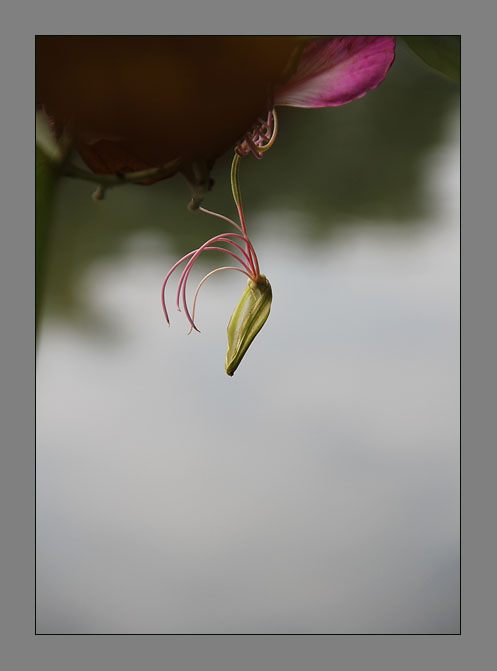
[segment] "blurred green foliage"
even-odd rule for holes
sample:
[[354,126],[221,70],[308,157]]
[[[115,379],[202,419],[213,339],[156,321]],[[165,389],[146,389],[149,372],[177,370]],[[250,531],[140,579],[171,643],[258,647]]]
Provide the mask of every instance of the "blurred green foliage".
[[460,55],[461,43],[459,35],[432,35],[430,36],[403,36],[404,40],[407,44],[426,64],[445,75],[456,82],[460,82],[460,67],[461,59]]
[[38,148],[36,152],[36,195],[35,199],[36,215],[35,265],[36,273],[36,291],[35,295],[36,305],[36,321],[38,325],[41,314],[47,269],[47,260],[49,256],[49,248],[51,240],[51,225],[54,199],[57,182],[57,175],[53,164],[47,155],[42,149]]
[[[261,162],[250,156],[243,160],[240,170],[241,187],[248,227],[252,238],[257,232],[257,215],[264,212],[294,213],[290,235],[299,236],[303,254],[311,246],[333,234],[341,227],[364,221],[379,225],[417,225],[432,212],[430,187],[426,179],[427,158],[445,138],[448,122],[458,110],[459,87],[427,67],[399,41],[396,60],[382,85],[359,100],[337,108],[311,110],[279,108],[279,138]],[[82,282],[96,261],[122,254],[130,238],[140,232],[154,234],[158,246],[181,255],[196,247],[212,235],[222,232],[220,221],[198,212],[189,212],[186,207],[190,194],[185,181],[178,175],[150,186],[124,186],[110,190],[103,201],[94,202],[91,195],[96,187],[89,183],[67,178],[60,181],[48,258],[50,274],[45,288],[47,307],[65,318],[84,320],[86,315]],[[204,203],[207,208],[235,217],[235,211],[229,184],[230,154],[214,165],[215,186]],[[45,177],[40,175],[37,192],[42,198]],[[45,228],[44,218],[37,214],[37,227]],[[296,231],[295,220],[300,217],[303,225]]]

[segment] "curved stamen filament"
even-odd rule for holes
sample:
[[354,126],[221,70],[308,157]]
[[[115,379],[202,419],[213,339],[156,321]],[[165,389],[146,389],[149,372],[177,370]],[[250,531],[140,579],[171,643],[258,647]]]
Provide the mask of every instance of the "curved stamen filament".
[[[193,250],[184,256],[173,265],[167,274],[163,282],[161,292],[161,297],[163,310],[167,324],[170,325],[170,322],[166,305],[165,297],[166,287],[168,281],[174,271],[186,260],[190,258],[200,250]],[[252,269],[245,263],[238,256],[223,248],[218,247],[214,248],[209,246],[204,248],[202,251],[209,251],[214,249],[218,251],[229,253],[237,259],[244,267],[248,276],[252,276]],[[247,259],[247,253],[236,242],[225,239],[225,235],[237,235],[235,234],[222,234],[222,236],[216,236],[226,242],[230,242],[239,249]],[[243,236],[236,236],[244,241]],[[185,274],[186,268],[181,277]]]
[[[196,249],[185,255],[173,265],[167,274],[162,286],[162,305],[166,321],[170,325],[166,304],[166,285],[173,272],[186,260],[186,264],[179,279],[176,294],[176,308],[181,311],[180,303],[182,303],[186,318],[190,324],[189,334],[193,330],[199,331],[194,322],[195,309],[198,293],[204,282],[212,275],[221,270],[235,270],[244,274],[250,279],[257,280],[260,276],[260,270],[257,256],[246,230],[238,176],[240,157],[246,152],[242,145],[249,146],[258,157],[262,158],[262,152],[269,148],[274,141],[276,134],[277,125],[275,112],[268,112],[267,121],[259,118],[256,125],[238,146],[233,159],[231,170],[231,183],[233,196],[238,212],[239,224],[227,217],[202,207],[198,208],[203,212],[216,217],[234,226],[239,233],[229,232],[216,235]],[[241,267],[231,266],[225,266],[213,270],[205,275],[200,281],[195,291],[191,314],[189,309],[186,294],[189,275],[198,258],[205,251],[218,251],[229,255],[237,261]],[[218,242],[229,245],[236,250],[218,246]]]
[[170,326],[170,322],[167,310],[165,298],[166,285],[170,277],[177,267],[187,259],[193,255],[197,250],[193,250],[184,256],[174,264],[168,272],[163,282],[161,292],[162,304],[163,310],[167,324]]
[[[179,310],[179,298],[181,293],[185,294],[186,290],[186,282],[198,255],[194,260],[193,256],[184,270],[179,281],[176,298],[176,304]],[[252,277],[252,272],[250,267],[237,255],[233,252],[224,248],[215,246],[208,246],[201,251],[216,251],[223,252],[231,256],[240,263],[249,277]]]
[[[235,268],[251,278],[257,277],[251,258],[255,253],[251,243],[244,235],[229,232],[215,236],[209,240],[196,250],[191,251],[174,264],[167,274],[162,286],[162,305],[167,324],[170,324],[169,316],[167,310],[165,298],[166,285],[170,277],[179,265],[188,259],[188,262],[182,273],[178,284],[176,296],[176,304],[179,311],[180,309],[180,302],[182,298],[185,315],[193,328],[198,331],[190,314],[186,299],[186,286],[188,277],[191,270],[196,261],[202,252],[207,251],[218,251],[228,254],[234,258],[243,268]],[[223,247],[219,247],[214,244],[217,242],[222,242],[230,244],[240,251],[243,258],[234,252]],[[247,246],[247,251],[242,248],[241,245],[229,238],[235,238],[245,242]]]
[[254,250],[247,236],[243,212],[241,204],[241,196],[238,181],[238,168],[239,158],[235,161],[236,155],[235,155],[232,166],[232,172],[231,176],[233,196],[236,204],[241,224],[241,226],[237,224],[232,220],[225,216],[206,209],[200,206],[199,210],[205,213],[219,218],[230,223],[244,234],[250,258],[249,261],[253,268],[257,277],[260,274],[258,261]]
[[234,227],[243,232],[241,226],[232,220],[225,216],[215,212],[208,210],[201,206],[198,209],[203,212],[210,215],[214,216],[227,222],[233,225]]
[[[190,253],[187,257],[183,257],[183,260],[189,256],[191,257],[186,266],[179,281],[181,285],[186,277],[189,273],[192,267],[200,255],[205,249],[218,241],[222,238],[233,237],[247,241],[243,236],[235,233],[225,233],[214,237],[209,240],[196,250]],[[254,267],[250,264],[247,266],[240,258],[235,255],[235,257],[242,265],[244,265],[252,277],[257,277]],[[223,251],[232,255],[234,255],[232,252],[223,248],[218,248],[219,251]],[[250,250],[254,250],[249,240],[248,245]],[[176,267],[181,262],[179,262],[174,266]]]
[[242,253],[247,262],[247,264],[251,267],[247,269],[252,273],[253,269],[251,262],[250,257],[246,250],[240,245],[232,240],[229,240],[223,237],[218,239],[220,240],[218,241],[233,245],[235,247]]
[[[212,247],[210,243],[218,241],[221,236],[217,236],[206,243],[193,253],[184,270],[180,278],[178,285],[176,297],[176,303],[179,310],[180,297],[182,297],[183,306],[185,311],[185,315],[193,328],[198,331],[189,312],[186,299],[186,287],[189,274],[194,264],[202,252],[208,249],[224,252],[232,256],[242,265],[245,270],[243,272],[249,277],[254,278],[254,273],[253,268],[248,265],[233,252],[219,247]],[[240,237],[235,234],[223,234]]]
[[[196,303],[199,291],[201,287],[208,278],[218,272],[224,270],[234,270],[242,273],[247,274],[245,271],[240,268],[233,266],[226,266],[224,267],[216,268],[204,276],[197,286],[194,296],[192,307],[192,311],[191,316],[194,321],[195,315]],[[187,334],[191,334],[193,327],[191,326]]]

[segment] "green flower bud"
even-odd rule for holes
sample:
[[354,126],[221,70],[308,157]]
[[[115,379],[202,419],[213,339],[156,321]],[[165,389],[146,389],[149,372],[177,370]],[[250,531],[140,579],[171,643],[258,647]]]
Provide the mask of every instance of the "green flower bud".
[[228,346],[226,356],[225,368],[228,375],[232,376],[243,358],[248,348],[268,318],[272,300],[272,292],[270,283],[264,275],[259,275],[257,280],[249,279],[243,294],[231,317],[227,330],[228,336]]

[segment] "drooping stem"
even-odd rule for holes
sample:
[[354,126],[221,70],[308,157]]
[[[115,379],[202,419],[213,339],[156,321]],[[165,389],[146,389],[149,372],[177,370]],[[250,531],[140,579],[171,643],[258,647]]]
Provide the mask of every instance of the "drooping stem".
[[[239,183],[239,163],[241,158],[239,154],[235,152],[231,168],[231,184],[233,196],[235,203],[237,207],[241,207],[241,195]],[[242,228],[244,233],[246,234],[245,226],[243,221],[241,221]]]
[[277,115],[274,107],[273,110],[269,112],[268,117],[268,123],[272,122],[273,127],[273,131],[270,139],[267,144],[263,145],[264,146],[259,147],[259,151],[264,152],[268,150],[274,143],[276,139],[278,128],[278,124]]
[[235,151],[231,169],[231,184],[233,196],[238,211],[241,228],[246,240],[247,251],[251,259],[251,264],[254,270],[255,279],[260,275],[260,271],[257,256],[250,242],[247,234],[243,211],[240,187],[239,184],[239,171],[240,155]]
[[[165,299],[166,285],[172,273],[186,260],[186,264],[179,279],[176,294],[176,307],[181,311],[180,302],[182,305],[187,319],[190,324],[190,334],[192,330],[199,331],[194,322],[196,302],[199,291],[201,287],[207,279],[220,270],[235,270],[244,274],[252,281],[258,282],[261,276],[257,255],[247,233],[243,210],[239,178],[239,166],[241,156],[247,153],[240,144],[235,151],[231,168],[231,185],[234,201],[238,212],[239,224],[227,217],[199,206],[200,211],[223,220],[233,226],[238,232],[221,233],[211,238],[197,249],[190,252],[177,261],[169,271],[162,285],[162,304],[166,322],[170,324]],[[191,314],[188,306],[186,293],[188,279],[191,271],[198,258],[205,251],[218,251],[228,254],[238,262],[241,267],[231,266],[224,266],[207,273],[200,281],[195,291]],[[255,146],[257,150],[264,151],[271,146],[275,139],[277,124],[274,111],[268,113],[267,122],[260,119],[258,127],[252,131],[253,137],[246,137],[246,145]],[[235,250],[217,246],[219,242],[231,246]]]

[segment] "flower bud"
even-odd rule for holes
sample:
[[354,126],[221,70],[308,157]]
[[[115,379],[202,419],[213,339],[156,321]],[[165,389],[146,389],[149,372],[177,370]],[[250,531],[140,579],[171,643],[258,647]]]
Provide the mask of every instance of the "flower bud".
[[264,275],[260,275],[257,281],[249,279],[243,294],[231,317],[228,327],[228,346],[226,356],[225,368],[228,375],[232,376],[243,358],[248,348],[268,318],[272,300],[272,292],[270,283]]

